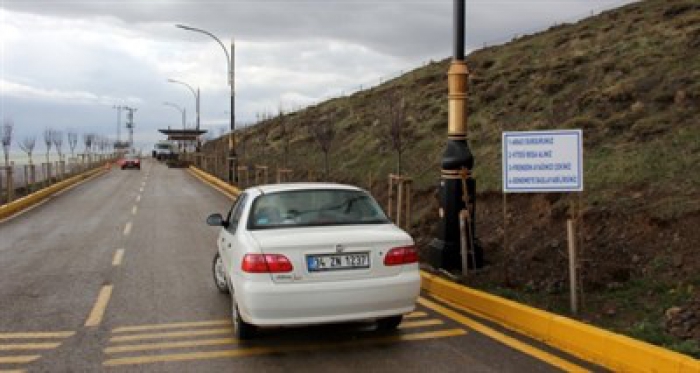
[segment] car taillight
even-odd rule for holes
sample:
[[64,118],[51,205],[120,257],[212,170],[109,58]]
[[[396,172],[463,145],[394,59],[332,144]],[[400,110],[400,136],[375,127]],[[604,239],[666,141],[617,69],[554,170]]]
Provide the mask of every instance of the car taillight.
[[384,264],[387,266],[401,265],[405,264],[409,264],[418,262],[418,254],[416,248],[413,246],[408,246],[404,247],[400,247],[389,250],[385,256],[384,260]]
[[243,259],[242,264],[242,271],[250,273],[278,273],[291,272],[293,268],[292,264],[286,256],[279,254],[246,254]]

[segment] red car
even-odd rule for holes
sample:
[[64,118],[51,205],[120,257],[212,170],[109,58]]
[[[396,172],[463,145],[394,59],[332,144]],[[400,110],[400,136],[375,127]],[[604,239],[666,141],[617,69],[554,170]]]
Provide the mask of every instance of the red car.
[[124,156],[124,157],[121,161],[121,169],[123,170],[127,168],[135,168],[139,170],[140,170],[140,160],[138,156],[133,154],[128,154]]

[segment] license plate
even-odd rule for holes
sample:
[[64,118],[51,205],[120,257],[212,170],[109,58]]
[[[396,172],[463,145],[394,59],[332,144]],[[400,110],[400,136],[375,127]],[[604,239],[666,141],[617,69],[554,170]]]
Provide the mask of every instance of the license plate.
[[308,270],[311,272],[315,272],[350,269],[365,269],[370,267],[369,256],[369,252],[361,252],[359,253],[327,254],[321,255],[308,255],[306,256]]

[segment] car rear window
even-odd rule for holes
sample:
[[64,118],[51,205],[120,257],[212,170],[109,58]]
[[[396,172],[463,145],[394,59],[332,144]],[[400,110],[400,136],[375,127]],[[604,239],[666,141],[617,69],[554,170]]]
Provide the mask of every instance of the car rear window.
[[367,192],[355,190],[329,189],[303,190],[269,193],[257,197],[252,206],[248,222],[248,229],[290,228],[298,227],[344,225],[365,224],[385,224],[390,222],[376,201]]

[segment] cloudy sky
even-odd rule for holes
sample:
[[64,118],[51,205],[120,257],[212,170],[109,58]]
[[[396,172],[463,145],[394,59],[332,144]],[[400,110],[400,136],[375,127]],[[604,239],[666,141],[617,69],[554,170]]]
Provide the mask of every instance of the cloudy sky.
[[[260,112],[296,108],[376,84],[382,77],[393,76],[429,61],[443,59],[451,53],[452,0],[250,0],[246,1],[142,0],[103,1],[99,0],[0,0],[0,118],[11,118],[15,124],[15,141],[49,127],[60,129],[74,128],[81,132],[95,132],[116,138],[117,113],[113,105],[126,105],[139,108],[135,115],[137,145],[146,147],[159,138],[158,128],[181,126],[181,115],[176,109],[162,104],[167,101],[186,108],[188,125],[194,122],[194,96],[183,86],[166,82],[169,78],[181,80],[201,89],[201,126],[216,133],[228,126],[229,92],[225,55],[221,47],[205,35],[175,28],[178,23],[205,29],[219,36],[228,48],[235,37],[236,75],[236,117],[239,125],[253,123]],[[632,0],[491,0],[467,1],[467,47],[471,49],[504,42],[518,34],[531,33],[561,22],[572,22]]]

